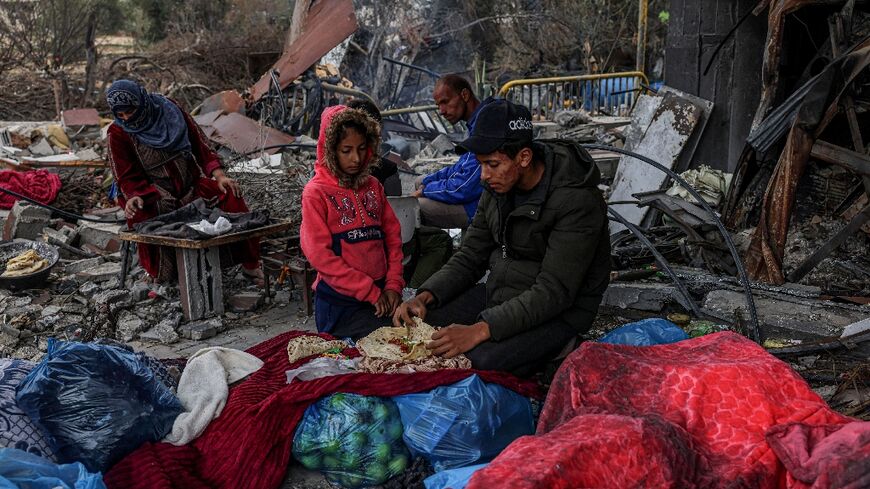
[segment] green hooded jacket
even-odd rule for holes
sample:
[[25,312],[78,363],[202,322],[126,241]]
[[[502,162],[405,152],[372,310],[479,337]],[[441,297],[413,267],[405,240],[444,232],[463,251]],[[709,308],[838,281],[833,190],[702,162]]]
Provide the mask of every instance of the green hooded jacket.
[[499,341],[553,320],[562,322],[582,333],[590,327],[588,318],[596,313],[609,280],[610,250],[606,204],[599,189],[600,173],[588,152],[577,143],[559,140],[544,140],[534,142],[535,158],[546,164],[542,179],[522,204],[512,209],[512,194],[497,194],[489,189],[482,195],[478,208],[460,249],[447,264],[420,287],[435,296],[435,307],[447,303],[473,286],[490,270],[486,285],[488,302],[480,317],[489,324],[491,340]]

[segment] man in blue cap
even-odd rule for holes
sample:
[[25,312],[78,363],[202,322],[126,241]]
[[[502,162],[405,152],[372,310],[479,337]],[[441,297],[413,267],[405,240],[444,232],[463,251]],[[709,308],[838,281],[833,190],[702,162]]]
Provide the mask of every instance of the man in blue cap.
[[[424,225],[447,229],[452,228],[465,229],[473,218],[483,189],[480,183],[480,168],[472,153],[464,154],[452,165],[432,174],[417,179],[418,188],[414,194],[419,199],[421,218]],[[451,74],[438,79],[433,93],[433,97],[442,116],[453,125],[463,121],[467,124],[469,132],[473,131],[480,110],[493,99],[488,98],[481,102],[476,97],[469,82],[460,76]]]
[[[481,166],[481,177],[485,190],[460,250],[436,273],[419,288],[416,297],[400,305],[393,318],[396,326],[410,323],[415,315],[440,328],[426,347],[444,358],[466,353],[474,368],[509,371],[521,375],[529,374],[556,356],[574,337],[589,330],[609,280],[610,251],[606,205],[598,186],[601,177],[593,160],[581,146],[571,141],[551,140],[533,142],[531,116],[528,108],[499,99],[481,108],[470,137],[458,145],[458,151],[474,153]],[[476,285],[489,269],[486,285]]]

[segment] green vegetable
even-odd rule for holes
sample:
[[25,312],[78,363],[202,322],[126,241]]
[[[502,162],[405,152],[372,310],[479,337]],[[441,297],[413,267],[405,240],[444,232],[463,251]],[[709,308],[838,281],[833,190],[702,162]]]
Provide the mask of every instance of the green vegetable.
[[318,470],[321,466],[322,460],[319,454],[307,454],[296,458],[305,467],[312,470]]
[[386,420],[390,418],[390,411],[387,405],[382,403],[374,407],[373,412],[373,417],[376,422]]
[[375,448],[373,452],[375,460],[381,463],[385,463],[389,461],[392,457],[392,445],[389,443],[379,443]]
[[341,408],[345,405],[346,401],[346,394],[342,393],[336,393],[331,396],[328,400],[329,406],[332,408]]
[[370,440],[375,444],[393,441],[390,437],[387,431],[387,428],[384,423],[380,423],[370,430]]
[[359,453],[351,452],[343,452],[338,456],[338,460],[342,465],[343,467],[351,470],[356,468],[360,466],[362,459],[361,455]]
[[362,431],[358,431],[351,434],[348,441],[348,449],[353,451],[360,452],[364,450],[368,446],[369,442],[368,434]]
[[324,456],[321,467],[322,469],[335,471],[336,470],[340,470],[343,468],[341,463],[336,457],[330,456]]
[[340,440],[330,440],[323,445],[322,452],[325,454],[332,455],[336,454],[341,450],[342,446]]
[[389,438],[393,440],[397,440],[401,439],[404,431],[404,429],[400,419],[395,418],[389,422],[387,426],[387,434]]
[[393,476],[397,475],[401,473],[407,468],[408,464],[408,457],[405,455],[400,455],[395,457],[389,462],[388,467],[389,473]]
[[388,479],[388,469],[386,465],[378,463],[373,463],[368,466],[365,472],[365,476],[370,479],[373,484],[380,484],[384,482]]

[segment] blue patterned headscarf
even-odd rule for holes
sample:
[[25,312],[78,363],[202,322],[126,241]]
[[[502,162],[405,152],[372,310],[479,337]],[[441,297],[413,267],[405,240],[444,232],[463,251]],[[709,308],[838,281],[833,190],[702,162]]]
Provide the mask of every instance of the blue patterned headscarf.
[[[184,115],[177,105],[162,95],[149,93],[138,83],[128,80],[117,80],[109,88],[106,96],[109,107],[115,117],[115,123],[140,142],[152,148],[173,152],[190,151],[191,147],[188,136],[188,129]],[[125,121],[118,117],[119,112],[133,112],[132,117]]]

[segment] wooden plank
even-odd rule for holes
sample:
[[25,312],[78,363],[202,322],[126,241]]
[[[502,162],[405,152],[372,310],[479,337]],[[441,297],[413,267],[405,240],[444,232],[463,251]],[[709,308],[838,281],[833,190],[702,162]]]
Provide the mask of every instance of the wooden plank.
[[108,162],[100,160],[73,160],[54,162],[48,162],[23,159],[18,166],[22,168],[59,168],[63,167],[86,168],[108,168]]
[[855,215],[847,225],[841,229],[815,252],[788,275],[788,282],[797,283],[835,250],[839,247],[851,236],[861,229],[862,226],[870,220],[870,205],[867,205],[860,213]]
[[863,176],[870,176],[870,156],[865,155],[821,140],[817,140],[810,151],[812,157],[825,162],[843,167]]
[[286,231],[292,227],[293,223],[289,220],[267,225],[260,228],[234,233],[219,236],[205,240],[200,240],[186,239],[140,234],[135,232],[125,231],[118,234],[121,240],[176,248],[191,249],[201,249],[220,246],[250,239],[257,238]]

